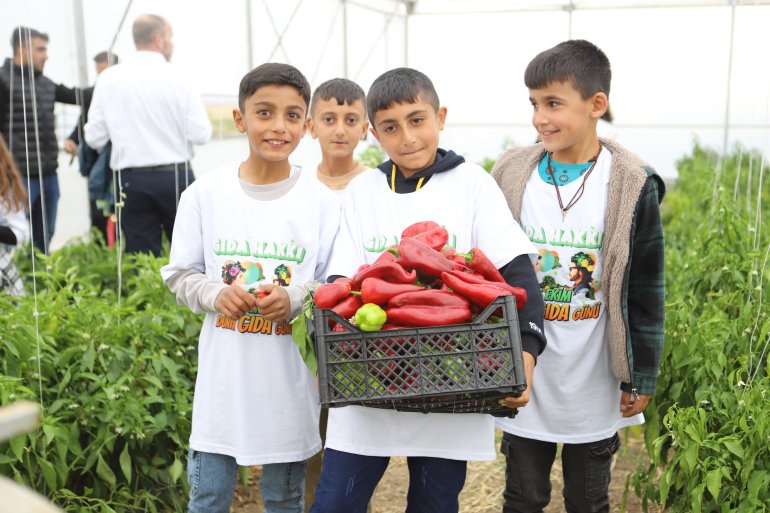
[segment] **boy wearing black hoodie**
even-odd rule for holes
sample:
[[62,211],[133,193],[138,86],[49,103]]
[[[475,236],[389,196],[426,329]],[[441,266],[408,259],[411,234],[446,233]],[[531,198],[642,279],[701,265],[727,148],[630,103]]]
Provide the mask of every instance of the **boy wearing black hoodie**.
[[[449,245],[462,252],[478,246],[494,262],[508,282],[527,289],[530,300],[519,313],[527,383],[531,385],[535,359],[546,345],[542,330],[544,306],[529,255],[536,251],[510,213],[500,189],[484,170],[452,152],[438,148],[439,132],[443,129],[447,110],[439,104],[438,96],[429,78],[415,69],[401,68],[386,72],[373,82],[366,100],[373,133],[391,158],[377,169],[366,171],[350,182],[343,203],[343,217],[333,251],[328,275],[352,276],[361,263],[372,263],[389,245],[398,243],[400,232],[414,222],[432,220],[444,226],[450,234]],[[465,483],[467,460],[495,460],[494,419],[489,415],[400,412],[355,406],[330,409],[323,469],[311,513],[340,512],[362,513],[392,456],[407,456],[410,475],[407,511],[458,512],[458,496]],[[513,408],[528,404],[529,388],[520,398],[506,398],[503,403]]]

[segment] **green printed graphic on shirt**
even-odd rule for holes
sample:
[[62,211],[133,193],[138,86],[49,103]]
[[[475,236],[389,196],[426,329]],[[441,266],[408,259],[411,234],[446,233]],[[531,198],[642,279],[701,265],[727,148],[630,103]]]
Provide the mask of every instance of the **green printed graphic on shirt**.
[[[381,253],[391,246],[398,245],[401,239],[400,235],[372,235],[363,241],[362,246],[365,252],[374,253]],[[450,233],[446,247],[456,248],[457,240],[457,235]]]
[[[602,308],[602,297],[600,274],[600,263],[594,246],[604,241],[604,233],[588,230],[581,231],[560,229],[551,231],[552,239],[544,235],[549,232],[544,228],[523,227],[538,248],[538,254],[533,263],[545,304],[545,313],[544,317],[546,321],[579,321],[599,318]],[[587,245],[580,244],[577,249],[573,246],[574,236],[579,232],[581,240],[590,240],[595,242]],[[539,234],[538,238],[534,238],[531,234]]]
[[251,257],[265,259],[275,259],[285,261],[291,261],[301,264],[304,260],[306,253],[306,249],[293,240],[288,241],[259,241],[248,239],[236,239],[220,238],[215,241],[214,246],[214,254],[218,256],[247,257]]

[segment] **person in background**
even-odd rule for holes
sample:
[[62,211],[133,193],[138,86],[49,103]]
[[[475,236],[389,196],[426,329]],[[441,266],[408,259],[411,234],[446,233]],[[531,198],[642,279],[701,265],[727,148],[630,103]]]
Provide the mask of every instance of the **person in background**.
[[[342,195],[351,180],[368,169],[354,160],[354,152],[360,141],[365,140],[368,129],[364,91],[359,85],[349,79],[335,78],[325,82],[316,88],[311,99],[308,121],[308,129],[312,137],[318,140],[322,155],[322,159],[316,170],[317,178],[330,189]],[[323,451],[308,460],[305,498],[306,512],[315,500],[315,490],[320,478]],[[328,408],[322,408],[319,425],[322,443],[325,439],[328,416]],[[366,510],[372,512],[371,503]]]
[[171,239],[179,196],[194,179],[190,163],[193,153],[193,144],[203,144],[211,138],[212,128],[202,99],[170,63],[174,48],[172,27],[164,18],[152,14],[142,14],[133,23],[133,36],[137,52],[120,63],[105,70],[97,81],[84,130],[86,143],[101,152],[108,142],[112,143],[110,166],[120,174],[120,198],[124,204],[121,217],[126,252],[162,253],[162,234]]
[[23,296],[25,292],[21,278],[13,260],[15,249],[28,240],[29,230],[29,224],[26,217],[27,197],[19,174],[12,157],[3,139],[0,137],[0,295]]
[[[83,89],[81,100],[81,115],[78,123],[65,141],[64,146],[65,151],[74,156],[79,154],[79,168],[82,175],[88,178],[89,210],[92,227],[96,227],[101,233],[105,241],[114,240],[114,223],[111,218],[114,201],[114,191],[112,185],[112,170],[109,166],[111,145],[109,142],[100,153],[84,143],[80,145],[82,129],[88,119],[88,113],[94,90],[94,86]],[[97,77],[107,68],[119,62],[118,55],[103,51],[93,57]]]
[[569,40],[539,54],[527,66],[524,77],[533,111],[532,121],[543,142],[505,152],[491,171],[506,197],[510,210],[548,262],[535,262],[550,317],[544,323],[548,346],[540,357],[530,405],[513,420],[497,420],[498,427],[504,431],[501,449],[507,463],[503,513],[527,513],[543,510],[551,499],[551,470],[559,444],[563,444],[561,454],[564,504],[566,512],[608,512],[610,478],[613,455],[620,447],[618,429],[644,422],[643,412],[655,390],[664,340],[664,245],[659,206],[665,191],[662,179],[638,157],[615,142],[597,136],[597,123],[608,111],[611,71],[606,54],[585,40]]
[[48,55],[49,35],[28,27],[16,27],[10,38],[14,58],[8,58],[0,69],[0,133],[5,140],[26,185],[28,180],[28,192],[31,205],[32,239],[34,246],[46,253],[55,229],[60,192],[57,172],[59,149],[55,131],[54,107],[56,102],[76,104],[79,90],[58,84],[43,74]]

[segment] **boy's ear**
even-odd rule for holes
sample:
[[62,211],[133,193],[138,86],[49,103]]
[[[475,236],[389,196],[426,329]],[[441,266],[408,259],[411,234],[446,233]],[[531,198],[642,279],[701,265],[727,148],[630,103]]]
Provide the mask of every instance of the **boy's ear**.
[[366,119],[363,123],[363,129],[360,138],[361,141],[365,141],[367,137],[367,131],[369,131],[369,124],[367,120]]
[[317,139],[317,136],[315,132],[315,127],[313,123],[312,117],[308,116],[306,119],[306,127],[310,134],[313,139]]
[[369,128],[369,132],[374,136],[377,141],[377,142],[381,144],[378,134],[375,128],[374,127],[370,127],[372,128]]
[[240,110],[235,107],[232,112],[234,123],[236,127],[240,133],[246,133],[246,128],[243,120],[243,116]]
[[607,95],[603,92],[596,92],[591,99],[591,117],[598,120],[604,115],[608,108],[609,102]]
[[447,108],[443,106],[438,109],[437,113],[437,117],[439,130],[443,130],[447,114]]

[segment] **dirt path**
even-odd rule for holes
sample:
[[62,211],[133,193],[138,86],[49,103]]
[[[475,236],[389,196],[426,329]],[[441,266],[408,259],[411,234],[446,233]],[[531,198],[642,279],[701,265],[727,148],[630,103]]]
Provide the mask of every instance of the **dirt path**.
[[[460,496],[460,512],[465,513],[500,513],[502,506],[502,492],[504,488],[504,477],[505,461],[499,453],[495,462],[469,462],[465,488]],[[627,477],[636,470],[638,466],[648,462],[641,435],[627,430],[622,435],[622,446],[616,457],[614,465],[610,490],[612,512],[619,512],[624,492]],[[405,458],[393,458],[383,478],[375,492],[372,504],[374,513],[402,513],[405,509],[406,503],[405,492],[407,488],[408,476]],[[233,509],[234,513],[262,513],[261,502],[258,487],[258,474],[253,472],[249,480],[249,486],[238,485]],[[545,513],[556,513],[564,511],[561,495],[561,466],[558,458],[552,472],[553,491],[551,504],[545,509]],[[638,513],[642,512],[640,499],[630,492],[626,510],[629,513]]]

